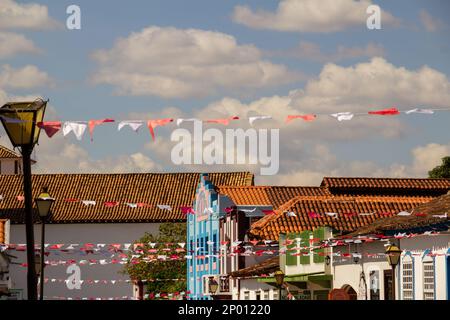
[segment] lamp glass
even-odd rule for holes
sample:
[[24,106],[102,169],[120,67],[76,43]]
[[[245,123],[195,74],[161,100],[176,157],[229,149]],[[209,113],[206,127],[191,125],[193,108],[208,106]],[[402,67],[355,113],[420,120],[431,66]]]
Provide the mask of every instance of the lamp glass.
[[216,280],[212,278],[211,280],[210,278],[209,285],[209,289],[210,293],[214,293],[213,294],[217,292],[218,288],[218,284]]
[[275,279],[276,282],[278,286],[281,286],[283,284],[284,280],[284,276],[285,276],[283,272],[281,270],[277,270],[279,271],[276,271],[274,275]]
[[54,201],[54,199],[50,197],[51,196],[47,193],[41,193],[38,198],[35,199],[36,206],[40,217],[45,217],[49,214],[50,210],[51,207]]
[[32,102],[21,102],[7,103],[2,107],[0,109],[0,118],[13,146],[16,147],[27,145],[33,145],[37,143],[39,138],[40,130],[36,124],[43,121],[47,101],[37,100]]
[[402,251],[397,247],[393,245],[390,245],[386,250],[386,251],[388,262],[391,266],[395,266],[399,263],[400,257]]

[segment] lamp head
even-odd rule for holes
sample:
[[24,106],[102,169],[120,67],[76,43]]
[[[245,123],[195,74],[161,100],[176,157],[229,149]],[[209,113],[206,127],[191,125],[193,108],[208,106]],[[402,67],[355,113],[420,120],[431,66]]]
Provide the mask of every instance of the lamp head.
[[40,130],[36,123],[42,122],[44,117],[47,101],[43,101],[42,99],[36,99],[35,101],[27,102],[11,102],[7,103],[0,108],[0,118],[11,142],[14,147],[19,147],[28,146],[32,147],[38,142]]

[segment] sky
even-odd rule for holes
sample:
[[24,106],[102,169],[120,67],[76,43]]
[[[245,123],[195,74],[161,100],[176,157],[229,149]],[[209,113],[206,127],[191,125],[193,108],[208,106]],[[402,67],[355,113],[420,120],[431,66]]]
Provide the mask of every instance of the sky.
[[[169,153],[175,144],[170,139],[174,124],[157,129],[156,141],[152,141],[147,129],[142,127],[137,134],[128,129],[117,133],[117,126],[106,124],[96,128],[93,142],[85,135],[82,141],[59,133],[50,139],[43,135],[33,154],[38,163],[33,167],[36,173],[97,172],[156,172],[249,170],[256,173],[256,183],[284,185],[318,185],[324,176],[426,177],[428,170],[439,164],[442,157],[450,154],[449,126],[450,112],[444,111],[429,115],[402,115],[395,117],[360,117],[341,123],[329,117],[320,117],[312,123],[296,121],[286,125],[284,118],[289,114],[358,112],[395,107],[402,110],[413,108],[450,108],[450,51],[449,26],[450,2],[443,0],[407,0],[385,1],[356,0],[209,1],[205,0],[175,1],[134,0],[126,2],[113,0],[79,1],[26,1],[0,0],[0,103],[42,97],[50,100],[46,120],[68,121],[112,118],[118,120],[140,120],[166,118],[221,118],[237,115],[244,119],[252,115],[272,115],[274,120],[261,122],[255,128],[280,128],[280,166],[278,175],[261,176],[256,165],[173,165]],[[81,30],[69,30],[66,26],[67,6],[77,4],[81,10]],[[371,3],[381,7],[381,30],[368,30],[366,9]],[[243,120],[232,124],[230,128],[250,128]],[[0,143],[9,146],[4,130],[0,129]]]

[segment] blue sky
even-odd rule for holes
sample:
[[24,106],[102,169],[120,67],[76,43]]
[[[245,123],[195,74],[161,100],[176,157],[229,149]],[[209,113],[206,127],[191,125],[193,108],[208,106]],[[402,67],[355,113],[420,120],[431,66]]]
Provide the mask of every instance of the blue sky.
[[[364,22],[347,24],[340,31],[316,32],[297,30],[280,30],[268,22],[268,26],[260,27],[237,21],[233,16],[237,6],[247,6],[255,16],[261,9],[274,15],[281,1],[208,1],[204,0],[178,1],[130,1],[125,5],[123,1],[22,1],[0,0],[0,5],[21,7],[26,4],[38,4],[48,9],[48,18],[61,24],[41,30],[38,25],[9,27],[0,24],[0,31],[24,35],[41,52],[18,52],[2,57],[0,49],[0,67],[7,65],[15,70],[31,65],[46,73],[49,79],[49,85],[23,86],[7,86],[0,81],[0,97],[26,96],[40,94],[49,99],[54,112],[48,116],[58,120],[82,120],[108,118],[128,119],[131,113],[161,115],[169,107],[175,108],[185,115],[210,114],[202,110],[226,97],[235,99],[246,105],[265,97],[288,97],[293,90],[303,90],[306,97],[312,94],[306,87],[312,82],[320,83],[320,74],[328,63],[342,67],[343,77],[359,64],[370,64],[373,58],[379,56],[402,78],[402,70],[409,72],[404,81],[411,81],[411,88],[397,94],[394,89],[387,95],[392,97],[392,104],[402,109],[410,107],[450,107],[447,82],[450,76],[450,49],[448,17],[450,5],[447,1],[372,1],[396,19],[397,23],[384,23],[382,14],[382,30],[368,30]],[[215,86],[204,96],[183,95],[172,97],[150,94],[117,93],[117,79],[109,79],[93,83],[92,79],[103,67],[92,55],[102,49],[112,67],[121,54],[112,51],[118,38],[128,38],[132,32],[138,33],[151,26],[156,26],[164,30],[172,27],[181,32],[187,29],[195,29],[228,35],[234,38],[239,51],[241,46],[252,45],[261,56],[257,61],[265,60],[302,76],[289,81],[273,80],[269,86],[256,84],[250,88],[239,87],[240,79],[236,74],[224,75],[232,79],[236,76],[236,87]],[[311,124],[311,131],[298,130],[299,124],[288,129],[280,122],[279,127],[287,132],[280,141],[282,158],[279,177],[264,177],[262,183],[301,184],[314,184],[320,175],[351,175],[422,176],[426,173],[425,166],[437,164],[441,156],[450,150],[449,131],[450,112],[444,112],[431,116],[401,116],[393,120],[375,120],[381,126],[371,128],[366,136],[359,134],[357,130],[364,130],[364,122],[356,125],[354,136],[339,137],[333,133],[341,128],[325,123]],[[158,129],[160,143],[152,147],[148,132],[144,129],[137,135],[130,131],[117,133],[116,125],[96,128],[94,143],[90,142],[87,134],[81,143],[70,137],[49,140],[46,136],[35,152],[42,171],[108,171],[108,167],[121,171],[138,171],[154,169],[159,171],[182,170],[168,165],[163,153],[169,142],[170,128]],[[348,105],[351,110],[368,110],[378,102],[369,91],[366,105],[363,94],[357,98],[349,96],[338,98],[344,102],[333,110]],[[82,30],[69,30],[65,29],[66,7],[73,3],[81,7]],[[425,65],[445,77],[442,88],[426,89],[426,75],[416,74]],[[325,58],[319,59],[304,52],[294,52],[300,42],[318,48]],[[320,109],[314,104],[303,107],[305,97],[293,102],[295,110],[309,112],[328,112],[328,108]],[[141,161],[150,158],[154,165],[147,166],[127,158],[134,154],[142,154]],[[338,47],[358,49],[351,54],[345,50],[341,58],[332,59]],[[420,99],[417,105],[411,105],[410,98],[399,95],[415,91]],[[268,107],[253,111],[281,113],[280,108],[274,103],[272,110]],[[379,99],[379,108],[390,107],[386,94]],[[165,63],[163,46],[157,58]],[[292,135],[299,141],[300,146],[292,146]],[[368,45],[374,45],[377,49],[364,53]],[[327,92],[314,93],[315,100]],[[213,74],[215,81],[222,83],[219,75]],[[342,0],[343,6],[354,1]],[[214,167],[210,170],[234,169]],[[441,102],[436,102],[436,96],[442,96]],[[85,162],[81,167],[75,159]],[[341,22],[330,19],[330,24]],[[300,12],[298,19],[305,19]],[[304,0],[284,0],[295,2]]]

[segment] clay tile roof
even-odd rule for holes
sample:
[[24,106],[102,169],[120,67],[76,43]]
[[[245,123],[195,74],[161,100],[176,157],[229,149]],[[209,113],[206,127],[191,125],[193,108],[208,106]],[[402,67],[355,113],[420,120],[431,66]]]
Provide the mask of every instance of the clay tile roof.
[[[56,200],[52,208],[50,223],[96,222],[100,223],[117,222],[150,222],[185,221],[186,217],[181,212],[179,207],[192,205],[200,177],[199,173],[132,173],[128,174],[51,174],[33,175],[33,198],[38,196],[44,186],[49,187],[49,192]],[[17,196],[23,194],[22,175],[0,175],[0,195],[3,195],[3,201],[0,201],[0,218],[10,218],[12,223],[23,223],[23,202],[17,201]],[[225,173],[209,173],[212,184],[231,185],[248,185],[253,184],[253,174],[246,172],[229,172]],[[92,200],[97,202],[95,206],[86,206],[80,202],[68,202],[64,199]],[[130,208],[124,203],[141,203],[152,204],[148,207]],[[156,207],[157,204],[168,205],[172,206],[172,211],[162,210]],[[110,201],[121,203],[117,206],[107,207],[103,204]]]
[[3,243],[5,243],[6,236],[5,231],[6,233],[5,229],[6,229],[5,225],[7,221],[8,220],[0,219],[0,244]]
[[[361,196],[357,197],[347,196],[298,196],[279,207],[275,214],[265,216],[251,226],[249,232],[249,236],[253,238],[269,240],[277,240],[280,233],[285,233],[300,232],[304,230],[312,230],[315,228],[323,226],[329,226],[336,230],[344,232],[350,232],[362,227],[370,224],[377,220],[388,217],[385,213],[391,213],[392,215],[401,211],[410,210],[420,204],[431,201],[433,197],[410,197],[388,196]],[[309,216],[310,211],[321,215],[317,218],[313,218]],[[291,217],[286,214],[285,211],[291,211],[295,213],[297,217]],[[338,213],[338,219],[328,215],[324,213]],[[370,215],[350,215],[353,213],[374,213]]]
[[293,198],[300,195],[307,196],[313,196],[328,195],[330,194],[327,189],[319,187],[285,186],[220,186],[216,188],[218,193],[229,196],[236,205],[255,205],[272,206],[276,208]]
[[[381,220],[365,227],[359,229],[350,235],[353,236],[368,234],[389,233],[399,231],[406,231],[414,229],[425,228],[430,226],[437,227],[442,225],[446,228],[448,227],[450,220],[450,192],[449,194],[436,198],[429,202],[420,205],[413,209],[410,216],[396,216]],[[415,215],[419,213],[422,215]],[[426,216],[422,216],[423,213]]]
[[397,192],[407,192],[411,190],[422,190],[422,192],[432,191],[444,194],[450,189],[450,179],[408,178],[383,178],[345,177],[325,177],[320,185],[323,187],[329,188],[331,192],[339,190],[343,192],[358,189],[361,191],[370,189],[374,190],[378,193],[383,190],[391,190],[389,191],[397,190]]
[[0,159],[6,159],[4,158],[15,159],[20,159],[21,157],[19,154],[14,151],[7,148],[1,145],[0,146]]
[[242,269],[230,273],[230,276],[235,277],[242,277],[255,276],[263,274],[269,274],[274,272],[279,269],[279,258],[278,256],[274,256],[258,264]]

